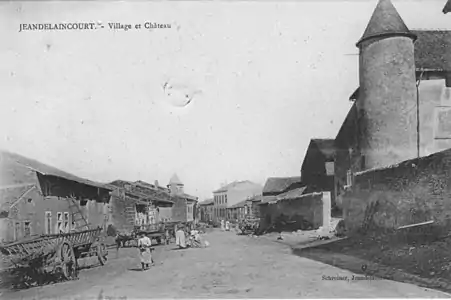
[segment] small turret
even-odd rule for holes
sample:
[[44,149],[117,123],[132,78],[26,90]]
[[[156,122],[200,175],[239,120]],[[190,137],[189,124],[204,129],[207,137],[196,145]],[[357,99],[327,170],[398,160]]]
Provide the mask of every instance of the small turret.
[[380,0],[377,5],[362,38],[356,43],[360,50],[359,67],[360,93],[356,103],[359,119],[359,137],[360,153],[362,157],[361,169],[366,169],[390,165],[416,156],[416,99],[417,95],[414,53],[414,41],[417,37],[410,32],[390,0]]
[[184,185],[178,177],[177,174],[174,174],[171,178],[167,187],[169,188],[171,195],[180,195],[184,193]]

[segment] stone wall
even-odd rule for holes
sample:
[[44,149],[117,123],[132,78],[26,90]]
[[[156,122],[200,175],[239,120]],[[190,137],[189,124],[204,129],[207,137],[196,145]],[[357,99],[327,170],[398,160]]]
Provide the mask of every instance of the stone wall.
[[171,199],[174,203],[174,204],[172,208],[172,221],[181,222],[186,222],[187,220],[187,208],[186,199],[184,198],[178,197],[174,197]]
[[171,221],[172,219],[172,207],[159,207],[159,221]]
[[[451,148],[451,106],[451,88],[445,87],[445,80],[422,80],[419,87],[420,107],[420,155],[424,156],[428,155]],[[359,127],[359,115],[355,102],[350,109],[335,139],[335,186],[337,198],[337,205],[342,206],[342,195],[346,181],[346,172],[351,169],[353,173],[363,171],[365,167],[362,158],[358,141]],[[391,139],[393,135],[393,131],[389,130],[386,134],[386,139]],[[409,157],[404,157],[397,162],[407,159]]]
[[433,220],[436,227],[448,230],[451,224],[451,148],[422,158],[405,161],[394,166],[357,173],[352,186],[343,196],[344,218],[348,234],[352,234],[362,230],[391,230],[401,226]]
[[267,229],[279,216],[283,215],[287,216],[289,220],[296,221],[296,225],[290,230],[295,230],[300,229],[301,221],[305,220],[312,224],[314,229],[316,229],[322,226],[323,218],[323,193],[310,193],[312,194],[307,194],[295,199],[285,200],[279,201],[273,204],[264,204],[260,205],[260,229],[263,230]]

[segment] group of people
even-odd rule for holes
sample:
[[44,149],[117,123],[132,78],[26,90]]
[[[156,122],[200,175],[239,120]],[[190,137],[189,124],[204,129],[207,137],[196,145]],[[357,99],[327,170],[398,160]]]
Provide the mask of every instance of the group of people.
[[224,231],[230,231],[230,223],[227,219],[227,221],[221,220],[221,230]]
[[194,229],[189,231],[183,226],[179,226],[177,230],[175,235],[176,237],[176,244],[180,249],[184,249],[190,247],[195,248],[199,248],[208,246],[208,242],[204,242],[201,237],[199,231]]
[[[208,241],[203,241],[200,234],[198,230],[190,230],[183,225],[179,225],[176,230],[175,235],[176,241],[176,245],[181,249],[185,249],[189,247],[196,248],[206,247],[209,245]],[[152,252],[154,249],[152,246],[152,240],[144,233],[140,233],[138,241],[139,256],[141,264],[142,270],[148,270],[150,266],[154,265],[154,261],[152,257]],[[169,232],[166,229],[165,233],[166,239],[167,244],[170,238]]]

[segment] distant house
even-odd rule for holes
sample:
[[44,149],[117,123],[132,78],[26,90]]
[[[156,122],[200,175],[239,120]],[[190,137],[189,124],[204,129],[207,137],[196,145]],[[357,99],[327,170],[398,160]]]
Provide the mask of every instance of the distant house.
[[274,211],[275,207],[269,204],[275,204],[277,201],[279,196],[295,190],[299,190],[301,194],[305,191],[304,183],[302,181],[300,176],[294,176],[292,177],[274,177],[268,178],[264,186],[262,195],[261,200],[256,205],[259,212],[258,216],[260,219],[260,224],[261,228],[265,228],[271,224]]
[[86,222],[91,227],[102,227],[106,229],[106,222],[111,189],[102,184],[84,179],[20,155],[0,150],[0,239],[5,242],[19,240],[33,235],[50,234],[65,232],[69,232],[72,230],[85,229]]
[[245,219],[245,212],[246,200],[243,200],[227,208],[227,215],[228,213],[227,219],[235,221],[241,221]]
[[169,190],[171,196],[171,200],[174,202],[174,206],[172,208],[172,221],[185,222],[190,222],[195,221],[196,213],[196,203],[198,202],[198,198],[194,196],[184,193],[184,185],[175,173],[171,178],[167,187]]
[[121,180],[117,180],[107,185],[113,189],[109,206],[109,213],[108,224],[113,225],[116,229],[123,230],[127,230],[131,229],[135,226],[139,226],[151,224],[156,224],[162,221],[167,221],[160,216],[160,210],[166,208],[171,208],[174,204],[170,199],[169,192],[157,188],[142,181],[132,182]]
[[262,195],[257,195],[255,196],[246,198],[246,199],[239,202],[233,205],[228,208],[228,220],[236,220],[240,221],[246,219],[255,219],[260,217],[260,209],[259,205],[262,200]]
[[299,187],[303,186],[300,176],[297,176],[293,177],[274,177],[268,178],[263,188],[263,196],[276,196],[280,194]]
[[235,181],[222,187],[219,189],[213,192],[214,198],[214,220],[217,221],[221,219],[227,219],[228,215],[227,212],[227,208],[231,207],[236,204],[242,201],[248,197],[253,197],[257,195],[261,195],[263,187],[260,185],[250,181],[246,180],[247,181]]
[[213,199],[207,199],[207,200],[200,202],[199,203],[199,213],[200,221],[204,222],[208,222],[213,220],[213,209],[214,203]]
[[443,9],[443,13],[446,14],[450,12],[451,12],[451,0],[448,0]]
[[304,193],[321,192],[331,192],[332,198],[332,205],[334,206],[334,168],[335,143],[333,139],[311,139],[304,158],[301,169],[301,179],[303,184],[307,187]]

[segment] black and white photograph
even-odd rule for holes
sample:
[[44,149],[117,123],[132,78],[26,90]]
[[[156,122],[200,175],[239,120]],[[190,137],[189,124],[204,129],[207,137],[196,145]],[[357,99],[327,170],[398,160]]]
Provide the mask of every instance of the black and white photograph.
[[0,231],[0,298],[9,300],[206,299],[451,298],[451,0],[340,0],[106,1],[37,1],[0,1]]

